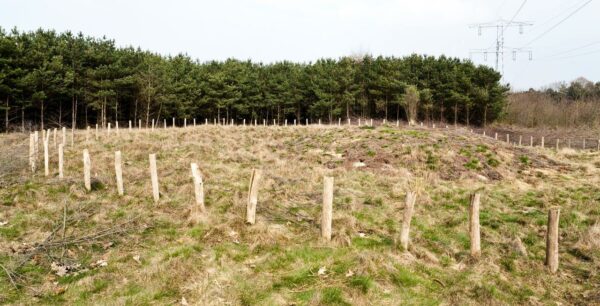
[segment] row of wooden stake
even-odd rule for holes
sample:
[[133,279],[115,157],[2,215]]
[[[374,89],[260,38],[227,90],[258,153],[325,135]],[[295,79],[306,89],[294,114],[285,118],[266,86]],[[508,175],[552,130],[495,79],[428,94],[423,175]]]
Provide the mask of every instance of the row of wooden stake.
[[[558,268],[558,229],[560,208],[551,208],[548,214],[548,226],[546,240],[546,264],[552,273],[556,272]],[[323,180],[323,189],[321,225],[321,237],[327,241],[331,240],[332,233],[334,177],[325,176]],[[468,212],[469,216],[470,251],[472,257],[479,258],[481,254],[480,228],[479,217],[481,195],[478,191],[472,195]],[[190,219],[197,223],[206,212],[204,197],[204,183],[200,172],[196,163],[191,163],[190,167],[195,197],[195,203],[190,210]],[[250,179],[246,210],[246,222],[253,225],[256,221],[256,210],[258,203],[259,185],[263,175],[262,171],[258,169],[253,169]],[[406,196],[400,235],[400,243],[403,250],[408,250],[410,238],[409,231],[417,196],[415,192],[409,191]],[[159,202],[160,197],[156,158],[156,154],[149,154],[149,164],[153,199],[155,203]],[[121,151],[116,151],[114,157],[115,175],[118,195],[124,195],[122,160]],[[83,149],[84,186],[87,191],[91,191],[91,170],[92,164],[88,149]],[[62,143],[59,147],[59,178],[63,178],[63,164]],[[47,158],[45,157],[45,166],[47,169]]]

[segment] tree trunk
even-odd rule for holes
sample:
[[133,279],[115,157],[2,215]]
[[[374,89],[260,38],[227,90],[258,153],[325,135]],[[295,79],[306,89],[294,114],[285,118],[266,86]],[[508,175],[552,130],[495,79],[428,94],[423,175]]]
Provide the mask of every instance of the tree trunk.
[[41,129],[44,130],[44,102],[42,99],[41,104],[41,109],[40,113],[41,119]]
[[458,108],[458,103],[455,103],[454,108],[454,125],[457,126],[457,122]]
[[138,122],[137,119],[138,102],[138,101],[137,97],[135,100],[134,116],[134,123],[137,123]]
[[483,123],[483,127],[485,128],[487,124],[487,107],[489,106],[485,105],[484,110]]
[[9,127],[9,98],[7,95],[6,100],[5,118],[5,132],[8,133]]
[[469,126],[470,122],[470,109],[467,105],[466,110],[466,125]]
[[148,126],[149,119],[150,107],[150,102],[148,98],[147,102],[146,117],[145,122],[146,120],[145,125],[147,129]]

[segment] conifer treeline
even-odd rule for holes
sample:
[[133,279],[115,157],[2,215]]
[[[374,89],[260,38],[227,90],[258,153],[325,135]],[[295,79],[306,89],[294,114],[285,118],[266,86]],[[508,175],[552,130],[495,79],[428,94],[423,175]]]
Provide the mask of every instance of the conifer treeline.
[[98,123],[103,125],[111,121],[142,120],[144,125],[155,118],[159,123],[164,118],[197,118],[201,123],[206,119],[220,118],[240,120],[298,120],[302,123],[305,118],[335,121],[339,118],[358,117],[406,119],[404,92],[409,87],[416,86],[419,101],[417,115],[419,119],[476,124],[494,121],[502,111],[508,88],[500,84],[500,75],[492,69],[455,58],[413,55],[401,58],[391,57],[345,57],[337,59],[321,59],[311,63],[295,63],[287,61],[267,64],[231,59],[224,61],[197,62],[186,55],[163,56],[131,47],[117,48],[113,40],[88,37],[78,34],[41,30],[33,32],[7,31],[0,28],[0,93],[3,129],[61,126],[82,126]]

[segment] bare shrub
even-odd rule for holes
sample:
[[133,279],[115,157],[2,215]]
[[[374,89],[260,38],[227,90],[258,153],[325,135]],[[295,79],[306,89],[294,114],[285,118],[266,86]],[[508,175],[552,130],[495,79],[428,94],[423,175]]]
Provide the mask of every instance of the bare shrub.
[[532,127],[595,127],[600,126],[600,109],[598,106],[600,101],[590,100],[585,101],[581,100],[576,101],[566,100],[556,101],[546,94],[537,92],[526,92],[522,93],[516,93],[509,96],[505,114],[503,118],[504,123]]

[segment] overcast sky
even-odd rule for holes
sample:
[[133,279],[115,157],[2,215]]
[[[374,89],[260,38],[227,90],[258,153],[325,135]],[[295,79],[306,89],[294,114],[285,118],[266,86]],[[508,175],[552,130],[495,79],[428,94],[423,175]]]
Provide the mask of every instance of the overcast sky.
[[[78,32],[93,36],[104,36],[115,40],[118,46],[136,46],[163,54],[185,53],[201,61],[231,57],[266,62],[285,60],[308,62],[323,57],[336,57],[353,54],[391,55],[401,56],[413,53],[469,58],[471,49],[491,47],[495,42],[497,31],[484,29],[480,37],[476,28],[469,28],[469,24],[512,18],[524,0],[370,0],[246,0],[194,1],[172,0],[168,1],[86,0],[0,0],[0,26],[7,29],[32,30],[39,28]],[[533,60],[529,62],[528,53],[519,53],[515,62],[510,51],[505,56],[504,81],[512,84],[516,90],[542,86],[559,81],[569,81],[581,76],[600,82],[600,0],[528,0],[514,20],[532,22],[533,26],[525,27],[521,36],[517,27],[505,30],[505,46],[515,48],[526,46],[533,51]],[[483,54],[472,54],[474,63],[493,65],[495,54],[489,53],[485,62]],[[587,5],[553,29],[551,28],[588,1]]]

